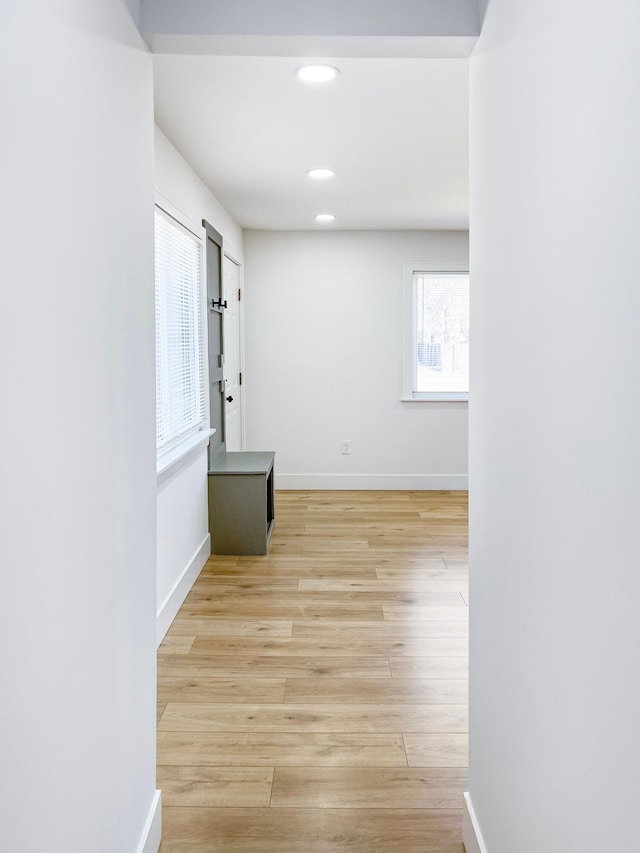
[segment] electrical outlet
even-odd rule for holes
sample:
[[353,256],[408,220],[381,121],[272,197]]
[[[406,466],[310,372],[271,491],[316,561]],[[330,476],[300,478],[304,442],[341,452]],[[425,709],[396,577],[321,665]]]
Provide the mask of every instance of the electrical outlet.
[[351,440],[342,440],[341,445],[341,451],[342,455],[351,455]]

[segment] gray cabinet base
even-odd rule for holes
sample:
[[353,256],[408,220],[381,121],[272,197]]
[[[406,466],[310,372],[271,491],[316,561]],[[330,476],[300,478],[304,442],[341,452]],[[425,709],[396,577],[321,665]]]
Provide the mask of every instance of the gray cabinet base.
[[266,555],[275,521],[274,486],[274,452],[241,452],[236,453],[225,453],[216,460],[208,477],[209,501],[209,525],[211,536],[212,553],[223,555]]

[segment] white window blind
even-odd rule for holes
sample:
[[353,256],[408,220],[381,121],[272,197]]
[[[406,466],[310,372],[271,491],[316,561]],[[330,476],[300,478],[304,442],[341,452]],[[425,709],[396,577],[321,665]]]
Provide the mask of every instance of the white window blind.
[[414,332],[413,375],[413,398],[436,399],[467,399],[469,390],[469,277],[468,273],[446,272],[429,272],[414,270],[412,279]]
[[202,247],[200,239],[157,205],[155,212],[156,386],[157,446],[160,451],[172,446],[205,423],[205,352],[202,317]]

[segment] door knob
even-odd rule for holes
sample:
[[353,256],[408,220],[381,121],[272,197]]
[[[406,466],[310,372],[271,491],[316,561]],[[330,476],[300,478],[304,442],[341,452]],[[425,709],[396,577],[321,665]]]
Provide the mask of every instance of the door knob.
[[227,396],[226,398],[227,402],[231,402],[233,401],[233,397],[231,396]]

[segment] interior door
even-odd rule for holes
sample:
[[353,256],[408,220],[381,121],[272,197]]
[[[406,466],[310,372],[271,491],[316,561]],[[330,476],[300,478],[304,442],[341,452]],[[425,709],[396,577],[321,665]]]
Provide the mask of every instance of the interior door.
[[226,304],[223,317],[224,327],[224,353],[225,417],[225,443],[227,451],[239,451],[243,450],[242,419],[242,394],[240,312],[240,266],[228,256],[223,257],[223,299]]

